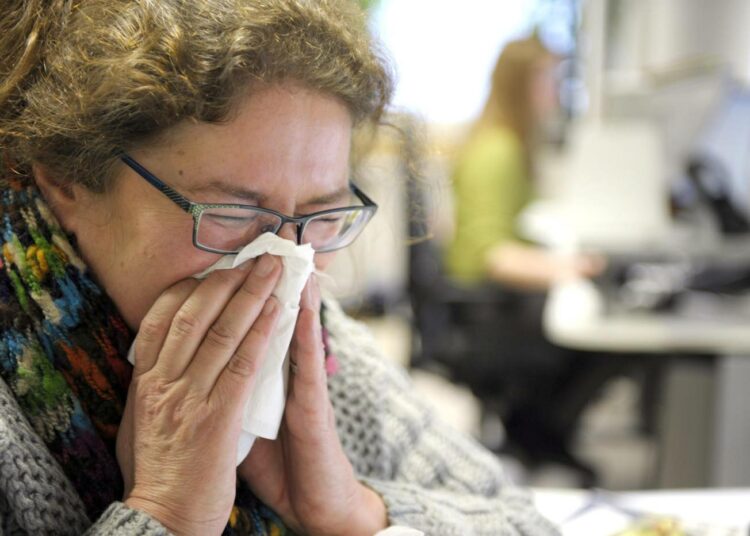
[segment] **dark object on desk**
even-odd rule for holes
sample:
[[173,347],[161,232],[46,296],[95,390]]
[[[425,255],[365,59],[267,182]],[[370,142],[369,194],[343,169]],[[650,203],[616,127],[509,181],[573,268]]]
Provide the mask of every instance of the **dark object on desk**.
[[744,234],[750,232],[750,224],[747,218],[733,203],[728,189],[730,179],[727,169],[719,160],[706,156],[694,156],[689,161],[687,167],[687,173],[693,185],[702,198],[709,206],[713,215],[717,221],[720,230],[725,236]]
[[604,300],[606,314],[613,315],[638,311],[646,311],[652,313],[680,314],[680,310],[685,301],[698,293],[719,296],[725,299],[735,298],[745,301],[750,291],[750,261],[737,261],[679,260],[663,258],[640,259],[632,257],[610,257],[606,270],[593,280]]
[[687,282],[686,287],[689,290],[709,292],[724,294],[742,294],[750,291],[750,265],[743,263],[744,264],[727,265],[705,266],[695,271]]

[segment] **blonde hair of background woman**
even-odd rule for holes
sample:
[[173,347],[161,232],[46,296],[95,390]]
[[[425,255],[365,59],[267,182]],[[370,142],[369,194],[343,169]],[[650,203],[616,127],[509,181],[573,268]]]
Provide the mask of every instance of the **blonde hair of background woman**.
[[475,128],[494,127],[501,126],[509,129],[516,135],[522,146],[526,162],[532,170],[532,150],[535,127],[537,120],[532,96],[534,79],[543,67],[560,58],[545,47],[538,35],[535,34],[527,38],[508,43],[501,53],[495,65],[491,80],[491,89],[484,108]]

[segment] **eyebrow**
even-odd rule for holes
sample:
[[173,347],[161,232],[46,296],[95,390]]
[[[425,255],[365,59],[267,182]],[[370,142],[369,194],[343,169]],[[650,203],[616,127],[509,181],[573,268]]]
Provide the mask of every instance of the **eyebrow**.
[[257,204],[260,204],[267,200],[267,196],[258,191],[246,188],[234,186],[218,180],[213,180],[207,184],[195,187],[191,189],[191,194],[197,194],[201,192],[212,191],[218,192],[234,198]]
[[[207,184],[192,189],[193,193],[204,192],[210,190],[216,191],[226,195],[256,204],[261,204],[268,200],[268,196],[256,190],[231,185],[218,180],[213,180]],[[351,190],[348,184],[334,191],[311,198],[300,204],[302,206],[331,204],[348,198],[351,194]]]
[[348,198],[351,194],[351,190],[348,184],[347,185],[329,193],[318,196],[301,203],[302,206],[315,205],[322,205],[331,204]]

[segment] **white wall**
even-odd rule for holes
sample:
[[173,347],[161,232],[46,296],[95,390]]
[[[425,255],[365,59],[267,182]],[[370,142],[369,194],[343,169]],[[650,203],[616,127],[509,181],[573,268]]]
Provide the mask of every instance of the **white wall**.
[[[698,59],[708,59],[729,65],[734,75],[750,82],[750,2],[746,0],[584,0],[584,13],[593,14],[587,18],[592,24],[586,30],[587,34],[595,35],[602,20],[596,15],[604,9],[607,13],[605,68],[610,71],[629,72],[646,69],[660,71]],[[599,43],[593,40],[586,52],[591,56],[597,56]]]
[[730,64],[734,75],[750,81],[750,3],[746,0],[642,0],[648,47],[643,47],[644,65],[651,67],[661,67],[685,59],[702,56],[713,57]]
[[398,107],[417,113],[431,122],[444,123],[456,123],[471,120],[477,115],[488,91],[491,71],[504,43],[528,31],[536,0],[382,0],[372,14],[371,27],[391,54],[397,70],[398,82],[394,103]]

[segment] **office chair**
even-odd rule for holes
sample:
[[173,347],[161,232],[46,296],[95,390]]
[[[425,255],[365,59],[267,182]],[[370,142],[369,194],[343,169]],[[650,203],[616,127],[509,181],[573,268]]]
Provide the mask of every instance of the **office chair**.
[[554,462],[575,470],[583,486],[593,486],[597,480],[596,471],[570,453],[569,447],[582,411],[595,397],[608,380],[625,372],[630,365],[616,356],[605,357],[560,348],[547,341],[540,325],[546,294],[514,291],[489,282],[476,286],[464,286],[446,277],[443,271],[439,245],[429,238],[430,183],[420,173],[420,151],[412,122],[400,125],[403,136],[401,157],[406,184],[409,230],[408,235],[415,239],[408,253],[408,292],[413,315],[412,366],[438,373],[450,381],[466,385],[480,402],[484,418],[499,417],[505,427],[507,442],[498,450],[517,457],[526,465],[532,467]]
[[[548,463],[559,463],[572,469],[579,475],[582,486],[593,486],[597,480],[596,471],[570,453],[569,448],[581,412],[604,383],[622,370],[619,361],[589,355],[587,374],[577,375],[563,356],[568,351],[551,346],[534,327],[539,321],[543,299],[534,299],[491,285],[465,289],[448,280],[439,269],[439,257],[434,243],[426,241],[412,246],[409,256],[409,291],[413,315],[412,366],[440,374],[451,382],[466,385],[480,402],[483,419],[500,418],[506,431],[506,441],[496,452],[512,455],[531,468]],[[563,396],[551,393],[564,390],[568,393]]]

